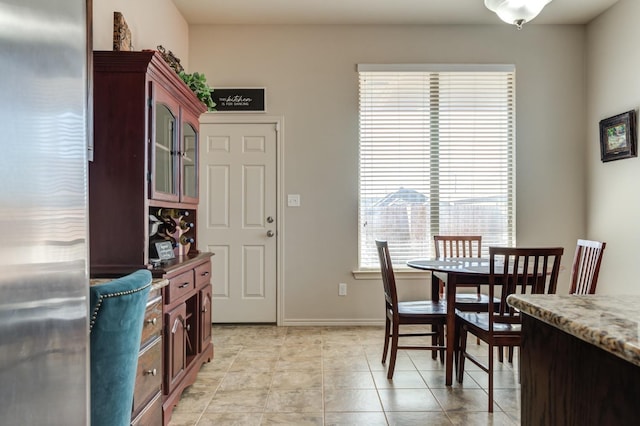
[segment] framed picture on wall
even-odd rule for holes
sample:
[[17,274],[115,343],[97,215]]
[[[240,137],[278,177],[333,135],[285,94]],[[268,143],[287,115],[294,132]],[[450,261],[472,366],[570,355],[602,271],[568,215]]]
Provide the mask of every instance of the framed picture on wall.
[[635,157],[637,156],[636,127],[636,110],[632,110],[600,121],[600,135],[601,161],[606,162],[621,159]]

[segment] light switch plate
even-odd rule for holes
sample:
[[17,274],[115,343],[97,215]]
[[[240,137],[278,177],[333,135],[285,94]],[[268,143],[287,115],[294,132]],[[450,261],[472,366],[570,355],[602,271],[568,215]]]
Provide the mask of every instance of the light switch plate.
[[300,195],[298,194],[288,194],[288,206],[291,207],[299,207],[300,205]]

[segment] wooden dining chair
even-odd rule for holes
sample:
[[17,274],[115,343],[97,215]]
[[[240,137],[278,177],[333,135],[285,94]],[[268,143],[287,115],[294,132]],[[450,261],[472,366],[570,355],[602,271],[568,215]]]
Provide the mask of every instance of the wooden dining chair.
[[[458,361],[457,378],[459,384],[463,382],[465,363],[467,359],[488,373],[488,384],[489,412],[493,412],[494,347],[519,347],[521,336],[520,312],[509,306],[506,301],[508,295],[516,293],[523,294],[554,294],[556,290],[561,258],[564,248],[520,248],[490,247],[489,302],[489,309],[482,313],[456,311],[456,357]],[[488,359],[485,364],[480,357],[467,352],[467,333],[475,335],[488,345]],[[500,294],[500,305],[495,309],[493,298],[498,290]]]
[[[571,272],[569,293],[578,295],[595,294],[601,262],[606,244],[605,242],[578,239]],[[513,362],[513,347],[508,347],[508,361]],[[499,361],[503,361],[502,349],[500,349],[499,356]]]
[[[606,244],[605,242],[578,239],[572,267],[569,293],[579,295],[594,294],[596,289],[600,266]],[[513,347],[508,347],[508,361],[513,362]],[[499,355],[502,363],[502,349]]]
[[605,242],[578,239],[571,274],[569,294],[595,294],[601,262],[606,245]]
[[[391,350],[387,378],[392,380],[394,372],[398,349],[409,350],[432,350],[435,357],[438,350],[442,361],[444,363],[445,338],[444,334],[447,312],[446,302],[440,300],[436,301],[427,300],[423,301],[398,301],[395,277],[387,242],[380,240],[376,240],[376,244],[379,258],[384,291],[385,307],[385,336],[382,363],[386,362],[390,342]],[[432,337],[430,345],[399,345],[399,337],[424,337]],[[400,333],[400,325],[431,325],[431,331],[406,333]]]
[[[482,236],[452,236],[434,235],[435,257],[440,258],[462,257],[477,258],[481,258]],[[476,291],[475,293],[467,292],[460,292],[456,291],[456,309],[473,312],[480,312],[488,310],[488,295],[481,292],[481,286],[476,284],[471,284],[457,283],[456,288],[461,287],[473,287]],[[440,294],[444,293],[441,282]]]

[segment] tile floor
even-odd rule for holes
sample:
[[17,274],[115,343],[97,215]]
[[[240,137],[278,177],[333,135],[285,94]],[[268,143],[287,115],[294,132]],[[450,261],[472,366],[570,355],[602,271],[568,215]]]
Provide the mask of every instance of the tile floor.
[[[399,351],[393,381],[386,380],[386,366],[381,363],[384,327],[287,327],[265,326],[213,326],[215,354],[213,362],[203,365],[196,382],[185,391],[173,414],[170,426],[255,425],[519,425],[520,397],[516,357],[514,364],[496,362],[494,414],[487,413],[487,375],[468,361],[463,385],[444,386],[444,366],[431,358],[431,353],[426,351]],[[469,344],[474,346],[480,354],[486,354],[486,347],[476,344],[471,336]]]

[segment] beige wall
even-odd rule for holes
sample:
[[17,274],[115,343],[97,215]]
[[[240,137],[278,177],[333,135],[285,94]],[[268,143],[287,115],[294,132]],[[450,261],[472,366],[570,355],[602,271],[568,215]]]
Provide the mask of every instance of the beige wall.
[[173,52],[180,60],[182,65],[188,70],[188,25],[171,0],[93,0],[93,42],[94,50],[112,50],[113,42],[113,12],[117,11],[122,13],[132,34],[132,43],[135,50],[156,49],[159,44]]
[[[585,26],[528,26],[520,32],[507,25],[481,26],[191,26],[189,36],[189,58],[192,70],[206,73],[208,82],[215,87],[267,87],[268,115],[280,115],[285,118],[283,192],[301,194],[302,207],[285,209],[285,223],[283,287],[284,295],[283,324],[379,323],[383,317],[381,280],[355,280],[351,273],[357,267],[358,153],[358,92],[356,63],[515,63],[517,76],[517,239],[518,245],[559,245],[566,248],[564,266],[569,269],[577,238],[585,234],[585,200],[584,153],[586,105]],[[338,282],[348,282],[348,297],[339,297],[336,291]],[[565,270],[559,292],[568,291],[568,274]],[[419,280],[404,284],[426,288]]]
[[[189,27],[170,0],[111,1],[94,0],[94,49],[112,49],[112,15],[115,10],[122,12],[131,28],[135,49],[154,48],[160,44],[173,51],[190,70],[204,72],[213,86],[267,86],[269,114],[285,117],[284,193],[302,193],[302,208],[286,210],[285,269],[282,274],[285,294],[284,318],[287,323],[363,323],[380,320],[380,281],[355,281],[350,272],[357,267],[357,78],[354,64],[370,62],[515,63],[517,68],[517,210],[518,244],[558,244],[565,247],[565,268],[570,264],[576,237],[606,240],[608,244],[598,290],[604,293],[639,293],[632,279],[632,266],[638,257],[640,233],[636,221],[640,207],[638,159],[600,163],[598,123],[601,119],[638,107],[640,88],[637,76],[640,58],[634,54],[640,30],[633,19],[640,15],[640,1],[620,0],[614,7],[586,27],[578,26],[528,26],[520,32],[508,26],[316,26],[312,27],[256,26]],[[337,297],[337,282],[349,283],[349,296]],[[565,269],[559,291],[565,291],[568,273]]]
[[587,134],[586,143],[588,180],[587,191],[587,233],[590,238],[604,240],[607,244],[598,285],[598,293],[640,294],[640,287],[635,279],[640,255],[640,158],[634,158],[605,163],[600,162],[599,137],[599,120],[633,109],[637,111],[640,100],[640,56],[638,52],[638,40],[640,36],[640,28],[637,24],[637,19],[640,15],[640,2],[636,0],[620,0],[615,6],[588,25],[587,30],[588,111],[586,124]]

